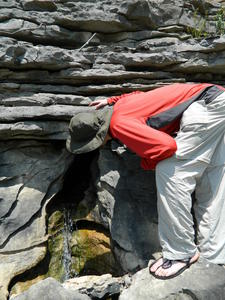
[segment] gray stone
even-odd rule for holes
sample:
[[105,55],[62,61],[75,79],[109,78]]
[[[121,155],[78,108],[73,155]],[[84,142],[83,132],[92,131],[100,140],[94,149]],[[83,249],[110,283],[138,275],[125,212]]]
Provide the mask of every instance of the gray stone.
[[[65,105],[87,105],[91,102],[91,98],[77,95],[61,94],[39,93],[33,93],[29,92],[31,93],[20,93],[20,95],[19,96],[14,94],[1,94],[0,97],[1,100],[0,105],[9,106],[46,106],[58,104]],[[100,97],[95,97],[95,99],[99,98]]]
[[[76,84],[80,84],[89,83],[91,79],[100,83],[104,83],[108,80],[113,80],[116,82],[129,79],[131,81],[139,79],[141,82],[140,75],[144,80],[167,79],[171,79],[173,75],[169,72],[129,72],[124,70],[120,70],[120,64],[103,64],[99,62],[101,61],[96,61],[96,64],[94,65],[92,70],[79,70],[71,68],[61,71],[52,73],[45,71],[41,71],[37,70],[33,71],[23,71],[17,72],[6,69],[2,70],[0,75],[0,79],[4,80],[6,79],[19,82],[39,83],[42,82],[42,84],[67,84],[71,83]],[[57,103],[57,100],[54,100],[53,95],[51,96],[43,93],[39,96],[43,96],[43,100],[39,100],[40,104],[41,103],[47,102],[47,98],[53,98],[51,101],[53,103]],[[67,98],[71,97],[71,102],[83,105],[79,101],[83,98],[81,96],[68,95]],[[60,95],[55,97],[60,103]],[[32,100],[35,106],[35,94]],[[23,98],[27,101],[30,97],[25,97]],[[62,101],[66,94],[61,96]],[[23,99],[21,96],[21,102]]]
[[[8,287],[10,282],[16,275],[21,274],[38,264],[44,257],[46,254],[46,247],[44,246],[38,246],[36,247],[31,248],[33,249],[28,249],[25,251],[18,251],[16,254],[15,252],[9,253],[0,254],[0,299],[2,300],[6,300],[8,295]],[[23,240],[20,241],[23,242]]]
[[[46,68],[52,70],[58,70],[63,69],[67,67],[79,68],[86,67],[92,63],[87,59],[80,53],[75,50],[70,50],[58,48],[57,47],[37,45],[35,46],[30,43],[21,41],[17,41],[14,39],[5,37],[1,37],[0,60],[1,66],[8,67],[27,67],[31,68],[36,69],[41,65]],[[44,70],[42,74],[45,74]]]
[[156,279],[151,275],[149,273],[148,268],[142,270],[136,273],[132,278],[132,282],[130,287],[122,292],[118,300],[147,300],[145,299],[163,300],[188,299],[204,300],[225,299],[225,269],[219,266],[211,264],[201,258],[200,261],[193,265],[181,275],[169,280],[160,280]]
[[11,298],[9,299],[20,300],[37,300],[41,299],[48,300],[90,300],[92,299],[86,295],[82,295],[77,291],[73,291],[65,289],[59,282],[52,278],[48,278],[30,287],[28,290],[21,294],[17,296]]
[[76,290],[83,294],[87,294],[88,295],[93,299],[104,299],[111,296],[116,295],[120,293],[122,282],[123,284],[123,279],[121,278],[117,278],[111,277],[113,276],[109,274],[105,274],[101,276],[96,276],[92,275],[88,276],[83,276],[79,278],[73,278],[66,281],[63,285],[66,289],[71,290]]
[[[46,84],[48,85],[28,84],[20,84],[16,86],[14,85],[12,86],[4,83],[0,83],[0,92],[5,92],[6,89],[11,89],[11,88],[15,89],[15,92],[30,92],[32,91],[36,93],[40,92],[43,93],[53,93],[53,92],[66,94],[66,93],[70,94],[74,93],[75,94],[86,96],[93,95],[104,95],[108,94],[112,95],[115,94],[119,95],[119,94],[131,92],[137,90],[149,90],[172,83],[172,82],[184,82],[185,80],[183,77],[178,79],[173,79],[157,80],[153,80],[149,82],[147,81],[145,84],[132,82],[133,81],[126,82],[122,84],[117,83],[113,84],[91,85],[75,87],[67,85],[60,85],[62,86]],[[73,108],[72,108],[75,113],[80,108]],[[65,106],[64,109],[67,113],[68,110]]]
[[44,122],[38,121],[23,121],[10,124],[0,124],[0,137],[2,140],[15,139],[36,139],[41,140],[39,139],[52,140],[65,140],[68,136],[68,122],[42,121]]
[[[4,253],[6,245],[9,241],[17,240],[12,249],[12,245],[9,250],[13,251],[29,248],[34,243],[41,240],[45,235],[45,219],[40,217],[38,213],[42,212],[45,202],[49,201],[52,197],[61,187],[61,179],[71,161],[72,156],[64,149],[55,149],[53,144],[37,142],[28,140],[23,142],[1,142],[0,153],[0,162],[1,166],[0,175],[1,202],[0,207],[1,218],[0,220],[1,224],[0,229],[1,235],[0,242],[1,248],[0,252]],[[16,236],[24,230],[27,231],[26,236],[27,240],[26,243],[21,243],[21,239]],[[40,218],[42,226],[37,227],[29,226],[36,218]],[[41,225],[39,221],[36,225]]]
[[76,113],[87,110],[86,108],[79,107],[67,105],[55,105],[53,106],[49,106],[45,107],[39,106],[31,106],[5,107],[0,110],[0,122],[4,122],[8,121],[8,122],[24,120],[29,119],[27,120],[33,119],[64,120],[65,120],[69,121]]
[[114,249],[120,263],[125,271],[133,271],[138,268],[146,266],[149,259],[153,253],[159,251],[159,246],[157,229],[156,193],[155,189],[154,172],[141,170],[140,165],[140,159],[135,155],[123,149],[114,142],[112,144],[113,152],[106,148],[101,150],[98,162],[100,173],[97,183],[98,205],[102,222],[105,226],[110,228],[111,236],[114,243]]
[[54,2],[46,0],[45,1],[35,0],[28,0],[24,2],[23,7],[24,9],[30,11],[28,10],[43,11],[53,11],[57,10],[57,6],[54,3]]

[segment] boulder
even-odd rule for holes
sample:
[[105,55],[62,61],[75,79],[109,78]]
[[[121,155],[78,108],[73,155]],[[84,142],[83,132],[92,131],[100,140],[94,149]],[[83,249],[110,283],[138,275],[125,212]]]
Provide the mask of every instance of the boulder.
[[35,300],[40,299],[51,300],[55,299],[60,300],[91,300],[91,298],[78,292],[79,291],[71,291],[64,288],[59,282],[54,279],[50,277],[32,286],[26,291],[18,296],[12,297],[9,299],[18,300]]
[[[101,149],[98,162],[99,168],[99,177],[96,183],[97,185],[98,202],[97,203],[102,224],[110,229],[115,252],[122,267],[126,272],[133,271],[146,266],[151,256],[160,250],[158,238],[157,227],[156,187],[155,186],[154,172],[141,170],[140,165],[140,160],[135,154],[128,151],[121,145],[113,141],[108,148]],[[112,149],[110,152],[110,146]]]
[[203,259],[200,260],[179,276],[169,280],[159,280],[150,275],[148,268],[146,268],[136,273],[132,278],[132,282],[129,288],[123,291],[118,300],[144,300],[148,299],[161,300],[189,299],[204,300],[224,299],[225,295],[225,268],[209,263]]
[[80,293],[89,295],[92,299],[104,299],[111,296],[117,295],[120,293],[122,282],[123,284],[123,279],[121,278],[117,278],[111,277],[113,276],[109,274],[105,274],[101,276],[85,276],[78,278],[73,278],[66,281],[63,285],[67,290],[71,291],[76,290],[74,291],[79,291]]

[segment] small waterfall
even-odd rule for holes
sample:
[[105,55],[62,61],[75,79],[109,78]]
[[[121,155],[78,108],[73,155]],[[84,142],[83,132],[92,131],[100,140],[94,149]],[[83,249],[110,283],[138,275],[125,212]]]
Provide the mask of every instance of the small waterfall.
[[64,273],[63,280],[64,281],[70,278],[71,278],[71,269],[72,257],[71,253],[70,242],[72,237],[73,227],[73,220],[72,220],[69,207],[64,207],[63,213],[64,217],[64,221],[63,238],[63,253],[62,260],[64,269]]

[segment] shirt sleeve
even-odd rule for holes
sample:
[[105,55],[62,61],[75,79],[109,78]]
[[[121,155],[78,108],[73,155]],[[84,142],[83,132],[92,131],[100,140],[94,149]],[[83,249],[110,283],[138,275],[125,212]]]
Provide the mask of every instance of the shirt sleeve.
[[124,94],[117,96],[111,97],[107,99],[108,104],[111,105],[115,104],[116,102],[122,98],[124,98],[131,95],[137,94],[144,93],[143,91],[135,91],[133,92]]
[[140,120],[136,119],[130,119],[120,117],[122,116],[117,116],[116,119],[112,117],[110,128],[111,135],[119,140],[127,146],[131,150],[141,157],[141,167],[146,170],[154,169],[158,162],[171,156],[176,152],[177,148],[176,142],[171,136],[166,133],[152,128],[144,123]]

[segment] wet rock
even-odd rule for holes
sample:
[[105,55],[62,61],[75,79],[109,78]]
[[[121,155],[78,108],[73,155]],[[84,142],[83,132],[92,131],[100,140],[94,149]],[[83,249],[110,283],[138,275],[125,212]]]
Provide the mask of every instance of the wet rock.
[[92,274],[99,275],[107,273],[115,274],[113,275],[119,274],[120,270],[120,266],[116,262],[115,258],[112,252],[110,242],[110,238],[106,231],[99,231],[98,226],[93,223],[93,229],[79,229],[74,231],[72,235],[71,242],[71,252],[72,260],[71,269],[75,271],[75,274],[82,274],[80,275],[88,274]]

